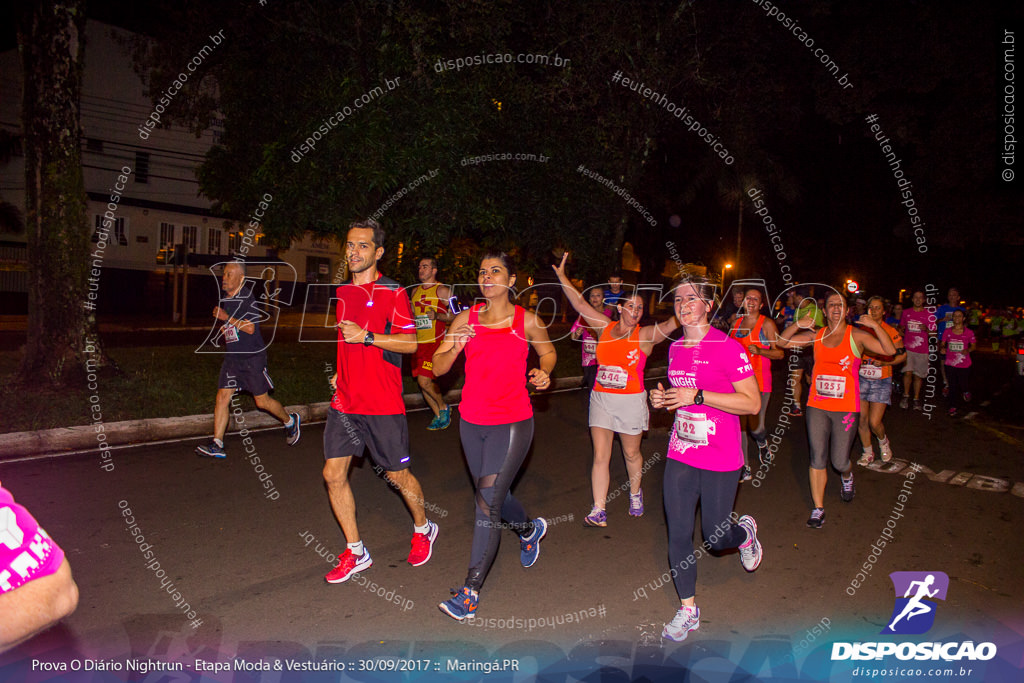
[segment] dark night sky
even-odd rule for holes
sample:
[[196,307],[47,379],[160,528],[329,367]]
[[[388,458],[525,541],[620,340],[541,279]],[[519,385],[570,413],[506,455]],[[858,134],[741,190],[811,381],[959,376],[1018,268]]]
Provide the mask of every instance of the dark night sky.
[[[1024,231],[1020,217],[1022,178],[1007,183],[1001,179],[1003,59],[1002,30],[1011,29],[1023,40],[1020,3],[985,2],[965,3],[875,2],[785,3],[787,8],[847,72],[856,88],[847,90],[822,84],[824,70],[797,40],[753,2],[735,3],[745,17],[741,27],[754,26],[764,40],[764,52],[751,57],[778,60],[782,67],[806,73],[807,89],[777,104],[788,111],[785,117],[764,116],[762,135],[772,141],[772,152],[794,176],[801,193],[798,202],[770,201],[772,219],[783,231],[789,264],[800,281],[835,281],[854,276],[870,291],[892,297],[899,289],[933,281],[940,288],[959,283],[967,297],[1021,305],[1024,292],[1006,282],[1024,256]],[[688,207],[672,205],[673,170],[687,162],[673,157],[673,139],[666,139],[663,185],[647,199],[658,207],[664,222],[672,212],[684,215],[684,224],[698,224],[704,229],[689,242],[708,264],[730,257],[735,245],[735,214],[722,209],[713,196],[705,196]],[[863,117],[876,112],[913,184],[913,194],[928,236],[928,254],[918,254],[895,180]],[[758,218],[747,212],[743,256],[751,271],[778,283],[778,267]],[[89,16],[142,32],[159,19],[147,5],[110,1],[89,3]],[[14,47],[12,6],[0,10],[3,49]],[[929,21],[916,20],[927,9]]]

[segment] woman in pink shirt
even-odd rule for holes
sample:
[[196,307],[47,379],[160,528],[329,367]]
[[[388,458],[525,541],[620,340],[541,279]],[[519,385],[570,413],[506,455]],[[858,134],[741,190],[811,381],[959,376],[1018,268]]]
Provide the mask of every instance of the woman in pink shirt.
[[[570,328],[571,339],[582,342],[581,363],[583,374],[582,387],[591,391],[595,385],[597,373],[599,367],[596,354],[598,340],[594,333],[594,330],[581,314]],[[587,300],[591,307],[610,317],[613,313],[613,308],[603,306],[603,288],[594,285],[587,294]]]
[[761,397],[750,361],[741,344],[709,324],[708,315],[714,304],[714,285],[703,279],[683,279],[673,286],[675,312],[685,334],[670,346],[668,376],[672,388],[664,389],[661,384],[650,392],[652,407],[674,411],[675,419],[670,438],[664,478],[663,493],[668,528],[670,569],[681,604],[673,620],[663,629],[663,637],[679,642],[699,626],[699,610],[695,604],[696,558],[692,547],[696,507],[700,503],[703,536],[714,551],[738,547],[742,566],[751,573],[760,565],[762,550],[756,536],[757,522],[747,514],[736,520],[733,508],[743,461],[739,415],[752,415],[759,412]]
[[945,355],[945,367],[949,388],[948,399],[950,417],[955,417],[960,407],[970,399],[969,376],[972,363],[970,354],[975,350],[976,342],[974,332],[964,326],[965,315],[963,310],[958,308],[952,314],[952,324],[944,330],[940,349]]
[[[502,528],[509,527],[520,537],[521,561],[524,567],[532,566],[539,555],[539,543],[547,531],[547,522],[540,517],[531,520],[518,500],[509,492],[531,445],[534,427],[533,412],[526,385],[528,380],[536,389],[548,389],[556,358],[555,349],[537,315],[514,304],[512,289],[516,280],[515,269],[508,254],[488,252],[482,260],[477,280],[486,301],[458,314],[449,327],[444,340],[433,356],[433,372],[438,377],[448,372],[460,353],[466,352],[465,380],[460,407],[460,435],[468,466],[474,480],[476,517],[468,572],[464,587],[438,608],[458,621],[474,617],[482,585],[497,553]],[[538,354],[540,367],[527,371],[527,358],[530,345]]]

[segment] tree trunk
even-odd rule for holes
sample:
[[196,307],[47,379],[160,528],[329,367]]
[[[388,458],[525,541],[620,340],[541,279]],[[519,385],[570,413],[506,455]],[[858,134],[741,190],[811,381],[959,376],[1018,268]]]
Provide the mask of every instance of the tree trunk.
[[[27,342],[18,377],[21,385],[49,384],[58,388],[80,383],[86,373],[86,361],[102,360],[94,317],[96,291],[90,298],[86,283],[91,267],[101,268],[106,236],[91,244],[80,152],[80,108],[85,21],[83,0],[64,0],[56,4],[40,0],[25,3],[19,10],[18,37],[24,80],[22,111],[26,181],[26,225],[29,277]],[[98,254],[100,263],[91,264]]]

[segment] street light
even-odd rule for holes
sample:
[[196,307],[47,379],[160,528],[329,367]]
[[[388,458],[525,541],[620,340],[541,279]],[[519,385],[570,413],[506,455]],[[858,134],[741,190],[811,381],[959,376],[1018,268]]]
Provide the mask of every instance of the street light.
[[724,268],[722,272],[722,286],[723,296],[724,296],[727,271],[733,268],[733,264],[728,262],[724,264]]

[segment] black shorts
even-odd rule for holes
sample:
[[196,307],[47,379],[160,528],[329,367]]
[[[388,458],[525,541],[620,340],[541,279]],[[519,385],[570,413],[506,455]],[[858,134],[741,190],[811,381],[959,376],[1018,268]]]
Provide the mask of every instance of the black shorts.
[[405,414],[387,415],[364,415],[344,413],[332,407],[328,407],[327,423],[324,435],[324,448],[325,460],[362,454],[364,445],[369,449],[371,458],[375,464],[390,472],[405,470],[410,466],[409,440],[407,420]]
[[232,388],[236,390],[249,391],[254,397],[266,394],[274,387],[266,367],[266,354],[260,354],[253,356],[247,356],[227,355],[223,361],[220,373],[218,388]]
[[814,358],[813,349],[809,346],[798,351],[794,350],[789,350],[789,354],[797,358],[795,362],[790,359],[787,359],[788,366],[794,370],[803,370],[808,377],[813,373]]

